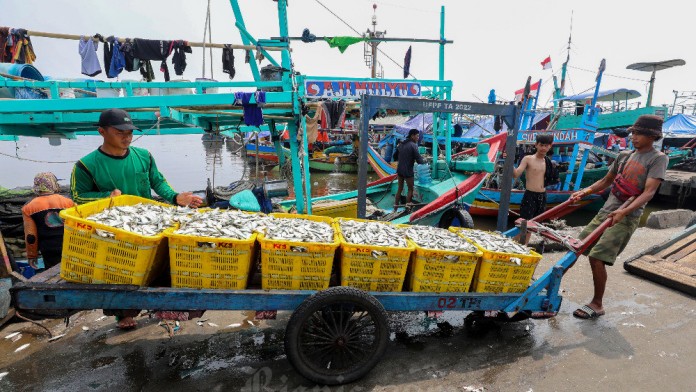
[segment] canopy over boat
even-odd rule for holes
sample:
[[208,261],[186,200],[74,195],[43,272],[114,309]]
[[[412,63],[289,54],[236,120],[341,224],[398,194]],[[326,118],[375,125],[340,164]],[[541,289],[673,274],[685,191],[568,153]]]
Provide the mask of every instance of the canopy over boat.
[[[621,88],[616,89],[604,90],[598,93],[597,101],[606,102],[633,99],[641,96],[640,92],[631,89]],[[594,91],[584,93],[565,97],[555,100],[557,101],[561,100],[566,101],[585,101],[592,98],[594,94]]]

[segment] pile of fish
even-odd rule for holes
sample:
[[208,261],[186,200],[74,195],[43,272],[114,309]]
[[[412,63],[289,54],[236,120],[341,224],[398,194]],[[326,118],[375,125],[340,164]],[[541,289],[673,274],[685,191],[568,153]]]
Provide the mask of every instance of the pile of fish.
[[265,215],[259,214],[251,214],[233,210],[223,210],[215,209],[202,212],[195,212],[181,219],[181,226],[173,233],[177,234],[221,238],[227,238],[245,240],[250,238],[254,232],[263,232],[266,224],[271,218]]
[[407,247],[408,245],[405,235],[397,227],[380,222],[371,221],[339,220],[341,232],[346,241],[353,244],[359,244],[374,245],[388,247]]
[[461,234],[470,239],[480,246],[490,251],[527,255],[531,253],[531,248],[523,245],[515,241],[511,238],[495,233],[478,230],[462,230]]
[[334,235],[333,227],[329,224],[324,222],[317,222],[305,219],[270,218],[264,223],[265,227],[265,238],[272,239],[299,242],[328,243],[332,243]]
[[472,244],[456,234],[444,229],[427,226],[413,225],[402,229],[405,235],[421,247],[432,249],[476,253],[478,249]]
[[[158,235],[166,229],[171,227],[182,219],[191,214],[192,209],[187,207],[169,207],[144,203],[134,204],[136,205],[124,206],[117,206],[106,209],[99,213],[87,217],[86,219],[92,221],[112,227],[147,236],[151,236]],[[97,234],[103,237],[113,238],[115,234],[102,230],[96,230]]]

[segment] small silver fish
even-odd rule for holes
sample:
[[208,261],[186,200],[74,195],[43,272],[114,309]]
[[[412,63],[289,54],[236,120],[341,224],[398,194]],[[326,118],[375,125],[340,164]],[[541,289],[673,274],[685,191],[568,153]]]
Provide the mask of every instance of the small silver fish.
[[476,253],[477,249],[474,245],[461,237],[445,229],[418,225],[413,225],[402,229],[405,235],[420,246],[428,249],[445,250],[464,252]]
[[361,221],[341,219],[339,221],[341,232],[346,241],[350,243],[382,246],[387,247],[407,247],[408,245],[405,235],[397,228],[385,222],[371,221]]

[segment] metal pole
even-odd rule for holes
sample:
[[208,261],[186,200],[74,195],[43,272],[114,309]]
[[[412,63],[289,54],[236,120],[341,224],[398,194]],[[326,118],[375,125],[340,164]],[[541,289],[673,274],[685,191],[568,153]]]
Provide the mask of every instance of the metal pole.
[[651,76],[649,84],[649,90],[646,107],[650,107],[652,103],[653,90],[654,86],[656,71],[656,66],[654,66]]
[[255,175],[256,179],[258,179],[259,159],[259,133],[255,131],[255,154],[256,152],[255,161]]
[[360,149],[358,159],[358,193],[357,218],[365,219],[366,213],[367,183],[367,164],[368,135],[369,119],[371,118],[373,110],[370,104],[370,96],[366,95],[362,95],[361,100],[361,124],[359,132],[360,138]]
[[[506,155],[503,170],[503,177],[501,186],[500,201],[497,223],[497,230],[502,232],[507,229],[508,218],[510,202],[510,198],[512,189],[512,181],[518,132],[521,118],[516,107],[514,114],[514,124],[512,129],[508,129],[505,149]],[[525,106],[527,98],[525,96]],[[528,92],[528,88],[524,91]]]
[[[232,7],[235,18],[236,24],[245,29],[244,21],[241,10],[239,5],[238,0],[230,0],[231,7]],[[255,81],[260,81],[260,76],[258,66],[254,60],[254,54],[253,50],[250,50],[252,60],[249,64],[251,71]],[[244,35],[240,29],[240,36],[242,41],[244,45],[248,45],[251,43],[245,34]],[[281,2],[285,5],[285,0],[281,0],[278,3],[279,10],[281,6]],[[284,49],[283,53],[287,52]]]

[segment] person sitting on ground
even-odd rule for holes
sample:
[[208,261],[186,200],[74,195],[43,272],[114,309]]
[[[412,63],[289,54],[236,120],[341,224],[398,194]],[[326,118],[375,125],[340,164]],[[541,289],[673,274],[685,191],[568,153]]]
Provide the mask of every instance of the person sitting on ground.
[[[579,238],[583,239],[593,232],[599,225],[608,219],[612,222],[593,246],[584,253],[588,255],[593,277],[594,293],[591,302],[576,310],[572,315],[582,319],[593,319],[605,314],[603,300],[607,279],[606,266],[613,265],[617,257],[625,248],[638,225],[645,206],[654,196],[665,176],[668,163],[668,156],[653,147],[653,143],[661,138],[663,118],[653,115],[641,115],[628,131],[632,131],[632,139],[635,150],[622,152],[612,164],[605,177],[586,188],[573,194],[571,200],[576,201],[587,195],[598,193],[612,185],[612,190],[603,207],[590,223],[581,232]],[[628,207],[622,208],[623,204],[633,198]]]
[[426,162],[419,153],[417,143],[419,139],[419,131],[416,129],[411,129],[406,140],[399,145],[398,152],[397,178],[398,182],[397,191],[394,204],[394,210],[398,209],[403,188],[404,182],[406,182],[408,189],[406,204],[410,204],[412,200],[414,189],[414,163],[424,164]]
[[37,196],[22,207],[27,258],[31,267],[37,270],[38,252],[40,251],[43,259],[45,268],[50,268],[60,263],[62,255],[64,224],[59,215],[60,211],[74,206],[74,202],[68,198],[59,194],[60,188],[56,176],[50,172],[37,173],[34,179],[33,191]]
[[[153,190],[167,202],[181,206],[199,207],[202,203],[202,199],[190,192],[177,193],[171,187],[158,169],[150,152],[144,149],[131,146],[134,130],[138,129],[132,122],[130,115],[122,109],[109,109],[102,112],[99,119],[98,132],[103,138],[103,143],[97,149],[81,159],[74,165],[71,178],[71,196],[76,203],[80,204],[108,197],[115,197],[122,194],[138,196],[151,199]],[[139,314],[140,310],[104,310],[105,315],[113,315],[117,317],[119,329],[135,328],[137,322],[132,318]]]
[[[513,175],[515,179],[519,178],[524,172],[525,176],[525,190],[520,207],[520,217],[527,220],[531,219],[545,211],[546,207],[546,199],[545,176],[547,169],[547,154],[552,147],[553,141],[553,134],[549,133],[537,133],[535,144],[536,152],[532,155],[527,155],[523,157],[519,165],[514,171]],[[527,233],[527,235],[523,242],[524,244],[528,243],[531,233]]]

